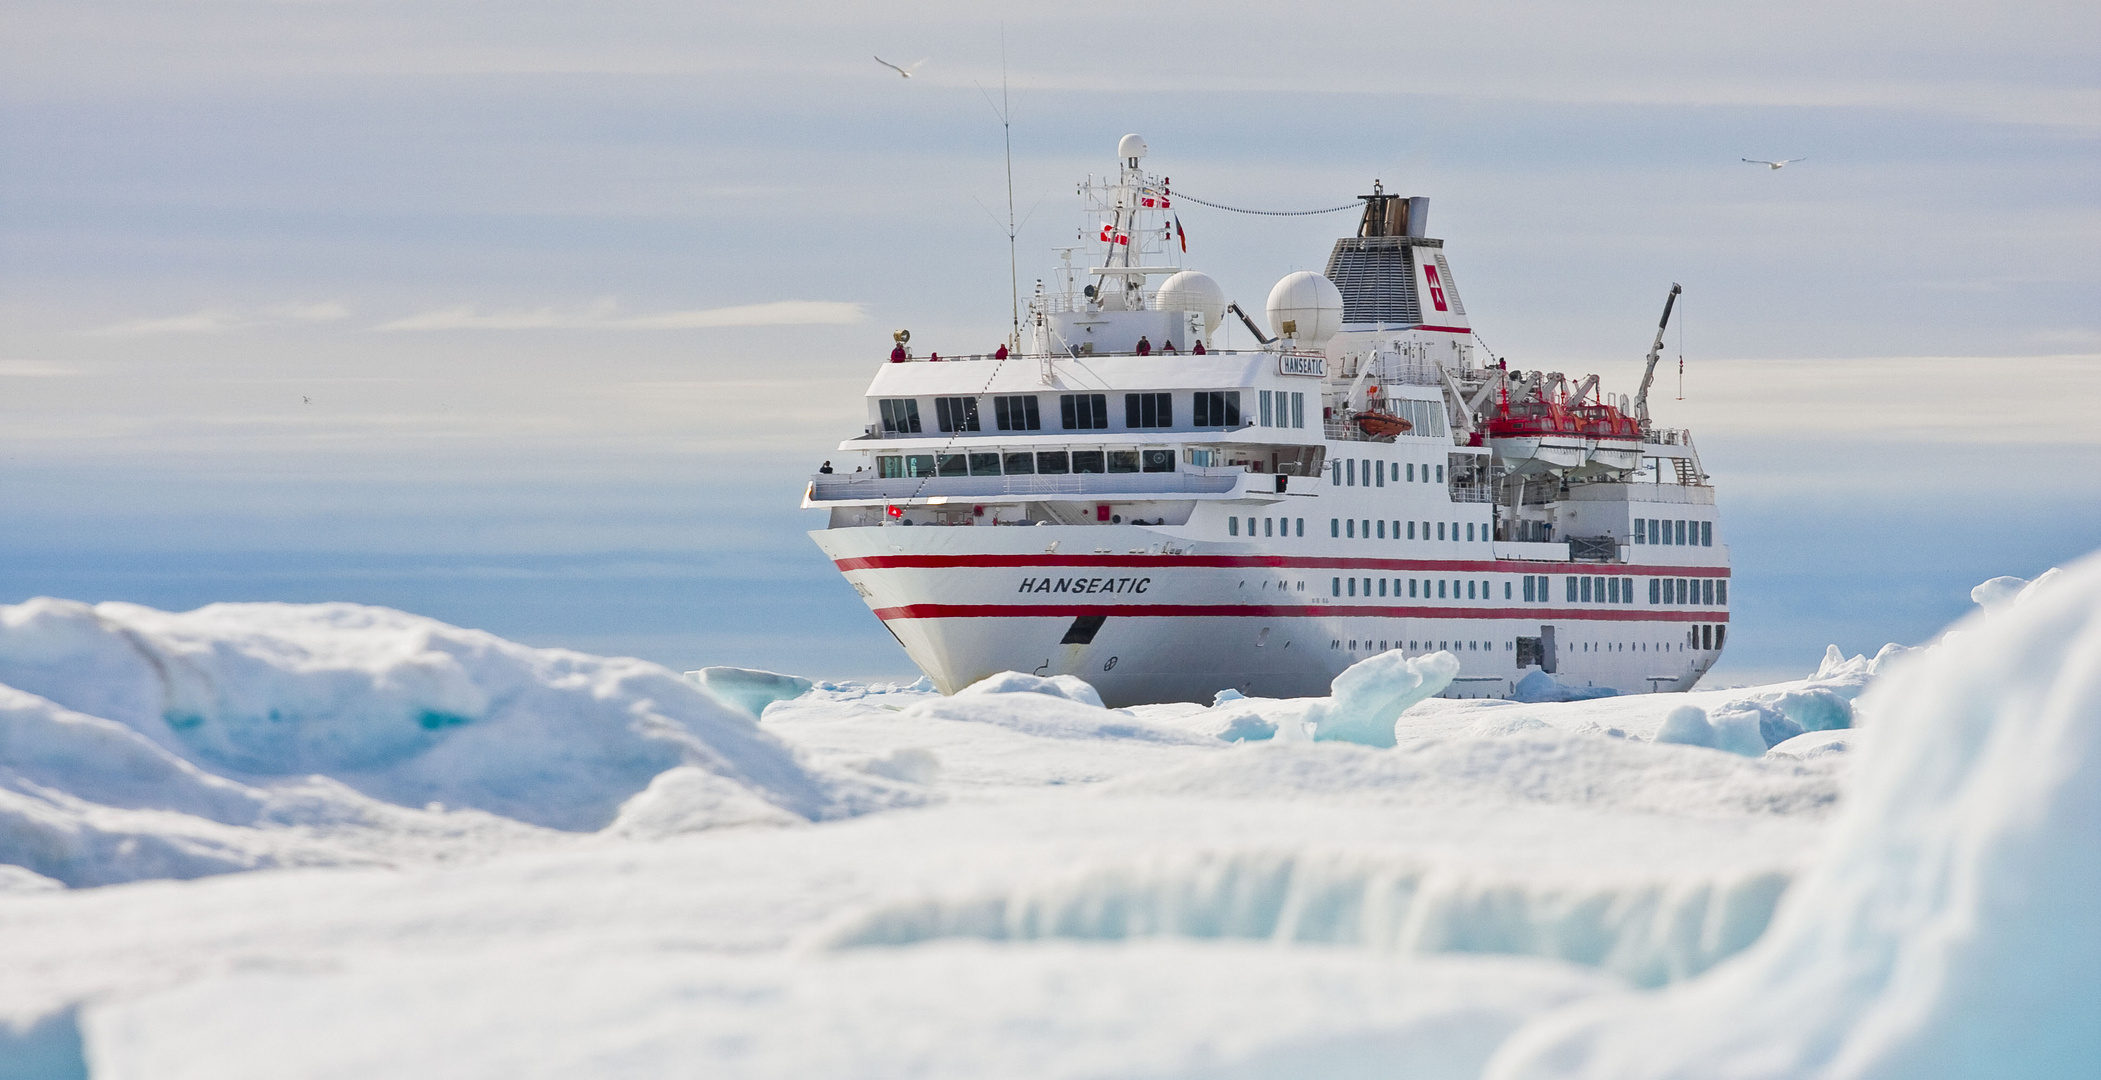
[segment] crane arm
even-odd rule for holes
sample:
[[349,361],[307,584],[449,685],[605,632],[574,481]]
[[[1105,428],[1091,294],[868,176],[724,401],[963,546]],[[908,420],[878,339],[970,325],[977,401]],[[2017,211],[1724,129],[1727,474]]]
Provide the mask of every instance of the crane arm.
[[1647,355],[1645,371],[1634,404],[1635,419],[1646,428],[1649,422],[1647,402],[1649,391],[1652,386],[1655,368],[1663,347],[1665,331],[1677,296],[1682,292],[1682,286],[1675,282],[1671,287],[1661,319],[1651,348]]

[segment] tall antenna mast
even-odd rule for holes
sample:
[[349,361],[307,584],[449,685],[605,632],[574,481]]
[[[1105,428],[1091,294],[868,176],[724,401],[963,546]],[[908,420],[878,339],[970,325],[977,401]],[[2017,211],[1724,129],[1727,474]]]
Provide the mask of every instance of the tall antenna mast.
[[1020,352],[1018,288],[1018,267],[1011,145],[1011,109],[1008,97],[1008,79],[1004,27],[1002,22],[1001,32],[1002,84],[1001,115],[1004,136],[1008,210],[1008,232],[1010,247],[1010,294],[1012,325],[1009,342],[1010,352]]

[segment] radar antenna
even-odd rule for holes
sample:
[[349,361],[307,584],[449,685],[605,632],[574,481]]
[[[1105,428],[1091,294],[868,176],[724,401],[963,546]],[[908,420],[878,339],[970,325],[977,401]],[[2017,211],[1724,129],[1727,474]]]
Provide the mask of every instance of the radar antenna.
[[1647,355],[1644,375],[1634,402],[1635,419],[1646,429],[1650,421],[1647,402],[1654,375],[1654,371],[1663,348],[1665,331],[1676,299],[1682,291],[1682,285],[1675,283],[1671,286],[1653,344]]

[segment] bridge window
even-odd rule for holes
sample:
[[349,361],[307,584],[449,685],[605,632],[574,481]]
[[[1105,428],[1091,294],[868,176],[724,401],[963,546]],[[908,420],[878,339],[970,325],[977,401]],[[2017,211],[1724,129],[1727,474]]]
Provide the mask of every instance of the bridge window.
[[1099,474],[1105,472],[1105,453],[1099,450],[1071,451],[1072,472],[1076,474]]
[[1142,471],[1149,473],[1163,473],[1174,472],[1176,467],[1174,451],[1165,449],[1150,449],[1142,451]]
[[939,475],[945,477],[969,475],[966,454],[942,454],[937,456]]
[[995,396],[994,401],[995,420],[998,431],[1032,431],[1041,429],[1040,408],[1038,398],[1033,395],[1020,396]]
[[1001,456],[997,453],[972,453],[968,455],[970,476],[997,476],[1001,474]]
[[1106,394],[1068,394],[1060,396],[1061,420],[1065,430],[1107,429],[1109,425],[1106,407]]
[[1003,470],[1006,475],[1026,475],[1035,473],[1035,455],[1025,452],[1004,454]]
[[1305,421],[1304,392],[1292,392],[1291,396],[1292,410],[1292,427],[1301,429],[1306,426]]
[[1107,452],[1108,473],[1136,473],[1140,472],[1139,452],[1135,450],[1113,450]]
[[1194,425],[1199,428],[1207,427],[1236,428],[1240,426],[1240,395],[1238,391],[1199,391],[1194,394]]
[[938,426],[941,432],[973,432],[981,430],[977,402],[974,397],[940,397],[935,399]]
[[1172,395],[1168,393],[1136,393],[1125,395],[1126,427],[1131,429],[1172,427],[1173,423],[1172,412]]
[[879,399],[879,408],[884,433],[918,433],[922,430],[916,399]]
[[1061,475],[1071,472],[1070,455],[1065,451],[1050,451],[1036,453],[1036,472],[1040,474]]

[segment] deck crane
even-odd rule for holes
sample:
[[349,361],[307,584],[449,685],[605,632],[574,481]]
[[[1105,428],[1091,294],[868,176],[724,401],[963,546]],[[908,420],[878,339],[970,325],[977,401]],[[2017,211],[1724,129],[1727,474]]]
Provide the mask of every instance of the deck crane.
[[1672,283],[1654,341],[1647,355],[1645,371],[1634,404],[1635,417],[1646,435],[1650,426],[1650,420],[1647,403],[1648,395],[1653,382],[1654,371],[1664,344],[1664,335],[1676,298],[1683,291],[1680,284]]

